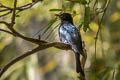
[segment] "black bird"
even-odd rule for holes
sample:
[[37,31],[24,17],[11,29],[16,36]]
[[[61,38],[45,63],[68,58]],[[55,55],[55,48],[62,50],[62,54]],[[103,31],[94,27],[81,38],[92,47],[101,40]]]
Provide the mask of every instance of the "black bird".
[[75,54],[76,62],[76,71],[77,73],[81,73],[83,77],[84,75],[85,77],[84,71],[82,69],[80,61],[80,54],[84,56],[83,53],[82,42],[81,38],[80,31],[74,26],[73,21],[71,14],[67,13],[63,13],[59,14],[56,14],[57,17],[58,15],[61,21],[61,23],[58,30],[59,32],[59,37],[61,42],[69,44],[72,48]]

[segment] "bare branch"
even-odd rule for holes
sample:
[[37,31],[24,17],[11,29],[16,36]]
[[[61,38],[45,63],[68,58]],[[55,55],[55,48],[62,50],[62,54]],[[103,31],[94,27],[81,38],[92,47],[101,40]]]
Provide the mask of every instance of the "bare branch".
[[17,10],[22,11],[30,8],[36,4],[38,2],[34,3],[29,3],[19,7],[17,7]]
[[16,12],[17,0],[15,0],[14,3],[14,7],[12,17],[10,27],[14,27],[13,26],[15,23]]
[[3,8],[11,9],[11,8],[4,5],[0,3],[0,7]]
[[[5,9],[0,10],[0,12],[3,12],[8,11],[8,12],[0,16],[1,17],[6,16],[11,13],[15,11],[13,10],[18,10],[18,12],[20,12],[28,9],[32,7],[39,2],[41,1],[39,0],[35,2],[31,2],[21,6],[17,7],[16,8],[16,9],[9,7],[6,6],[2,4],[0,4],[0,8],[1,7]],[[15,5],[14,6],[15,8]]]
[[37,39],[35,39],[24,36],[16,31],[15,29],[10,27],[9,25],[8,27],[13,33],[16,37],[19,37],[27,41],[40,45],[42,43],[46,43],[46,41]]
[[0,17],[2,17],[6,16],[12,12],[12,10],[9,10],[7,13],[0,15]]
[[115,67],[113,71],[112,80],[116,79],[115,78],[116,69]]
[[6,70],[10,67],[17,62],[30,55],[36,52],[46,49],[51,47],[55,47],[59,49],[67,50],[71,50],[71,49],[70,45],[58,42],[53,42],[55,43],[46,43],[42,44],[36,48],[25,53],[20,55],[12,60],[2,67],[0,73],[0,78]]
[[4,21],[0,21],[0,24],[5,24],[3,25],[9,26],[9,23],[8,23]]
[[[0,23],[5,24],[10,30],[14,35],[14,36],[19,37],[23,39],[31,42],[39,45],[39,44],[44,43],[46,43],[46,41],[41,40],[37,39],[33,39],[33,38],[26,37],[16,31],[13,27],[15,23],[16,9],[17,9],[16,4],[17,6],[17,0],[15,0],[14,4],[13,13],[11,21],[11,23],[9,25],[8,23],[4,21],[0,21]],[[22,8],[31,4],[33,3],[28,3],[30,4],[27,4],[23,6],[20,7]],[[34,2],[33,4],[35,4]],[[37,3],[37,2],[36,1],[36,3]]]
[[93,6],[93,8],[94,10],[98,2],[98,0],[95,0],[95,2]]
[[0,31],[2,31],[12,35],[15,35],[11,32],[3,29],[0,29]]
[[95,37],[95,60],[96,58],[96,50],[97,44],[96,46],[97,43],[98,35],[100,31],[102,22],[106,11],[110,2],[110,0],[107,0],[107,1],[104,7],[104,11],[102,16],[100,22],[98,23],[99,27]]
[[5,12],[6,11],[13,10],[8,8],[6,9],[1,9],[0,12]]
[[64,50],[72,50],[71,46],[68,44],[63,43],[59,42],[54,42],[50,43],[43,43],[40,45],[46,45],[48,47],[53,47]]
[[[5,21],[0,21],[0,24],[5,24],[10,30],[12,32],[10,33],[12,35],[16,37],[19,37],[25,40],[40,45],[41,43],[46,43],[46,41],[43,40],[39,40],[39,39],[33,39],[33,38],[30,38],[22,35],[23,35],[17,32],[15,29],[10,27],[10,25],[6,22]],[[3,30],[1,30],[2,32]],[[5,30],[4,32],[6,32]],[[8,31],[7,33],[9,33]],[[11,33],[12,33],[12,34]]]
[[16,31],[13,27],[15,23],[15,17],[16,13],[14,12],[16,12],[16,8],[17,0],[15,0],[14,5],[13,13],[11,21],[11,23],[9,25],[8,23],[4,21],[0,21],[0,23],[5,24],[10,30],[14,35],[14,36],[19,37],[23,39],[31,42],[39,45],[42,43],[46,43],[46,41],[41,40],[37,39],[33,39],[33,38],[26,37]]

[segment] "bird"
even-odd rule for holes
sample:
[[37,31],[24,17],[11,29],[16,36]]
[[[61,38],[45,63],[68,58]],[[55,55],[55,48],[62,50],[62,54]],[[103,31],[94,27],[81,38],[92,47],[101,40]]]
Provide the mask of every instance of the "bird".
[[58,27],[59,38],[62,43],[66,43],[70,45],[75,54],[76,64],[76,72],[82,74],[80,75],[85,76],[85,74],[81,66],[80,59],[80,55],[84,56],[83,52],[82,41],[81,37],[80,32],[75,26],[73,22],[73,19],[70,13],[60,13],[55,15],[58,16],[60,18],[61,22],[59,28]]

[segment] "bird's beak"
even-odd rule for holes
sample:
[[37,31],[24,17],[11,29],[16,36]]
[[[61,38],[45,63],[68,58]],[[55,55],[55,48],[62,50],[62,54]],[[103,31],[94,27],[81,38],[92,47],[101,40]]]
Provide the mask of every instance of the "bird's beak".
[[56,14],[54,15],[60,17],[60,14]]

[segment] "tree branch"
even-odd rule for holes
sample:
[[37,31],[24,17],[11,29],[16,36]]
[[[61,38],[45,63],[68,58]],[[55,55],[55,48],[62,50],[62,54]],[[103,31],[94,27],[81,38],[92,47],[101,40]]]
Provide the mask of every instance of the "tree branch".
[[95,2],[93,6],[93,9],[95,9],[96,4],[97,6],[98,0],[95,0]]
[[17,0],[15,0],[14,3],[14,7],[12,16],[11,21],[10,27],[13,27],[15,23],[16,12]]
[[[17,6],[16,8],[17,2],[17,0],[15,0],[14,3],[13,14],[11,19],[11,23],[10,24],[4,21],[0,21],[0,23],[4,24],[9,28],[7,29],[11,29],[9,30],[15,35],[13,36],[19,37],[30,42],[40,45],[42,43],[46,43],[46,41],[41,40],[37,39],[33,39],[33,38],[26,37],[16,31],[13,27],[15,23],[16,12]],[[18,8],[19,9],[29,5],[33,5],[31,7],[38,2],[40,1],[38,1],[34,3],[29,3],[25,5]],[[11,8],[10,7],[10,9],[11,9]]]
[[14,35],[12,32],[2,29],[0,29],[0,31],[5,32],[9,34]]
[[[36,4],[42,0],[39,0],[35,2],[31,2],[21,6],[17,7],[16,6],[16,11],[17,9],[19,13],[20,12],[28,9],[32,7]],[[14,8],[8,7],[2,4],[0,4],[0,7],[4,9],[1,9],[0,12],[4,12],[8,11],[8,12],[2,15],[0,15],[0,17],[6,16],[13,12],[14,12]],[[14,4],[14,6],[15,6],[15,5]]]
[[116,68],[114,68],[112,76],[112,80],[116,79],[115,78]]
[[107,0],[106,4],[105,5],[103,10],[104,10],[103,14],[99,23],[98,22],[99,27],[95,37],[95,60],[96,58],[96,53],[97,49],[96,51],[97,44],[96,46],[98,37],[100,31],[102,22],[107,9],[110,2],[110,0]]
[[0,24],[5,24],[3,25],[9,26],[9,23],[8,23],[4,21],[0,21]]
[[34,53],[48,48],[53,47],[60,49],[67,50],[72,50],[70,46],[70,45],[58,42],[54,42],[52,43],[46,43],[42,44],[34,49],[33,50],[29,50],[29,51],[25,53],[20,55],[17,57],[13,59],[1,68],[0,73],[0,77],[5,73],[3,72],[7,71],[7,69],[17,62],[23,59],[28,56],[29,56]]
[[7,13],[0,15],[0,17],[2,17],[6,16],[12,12],[12,10],[9,10]]

